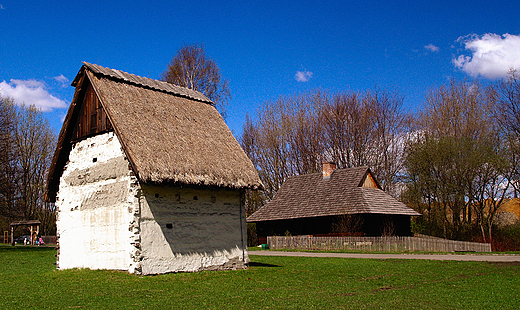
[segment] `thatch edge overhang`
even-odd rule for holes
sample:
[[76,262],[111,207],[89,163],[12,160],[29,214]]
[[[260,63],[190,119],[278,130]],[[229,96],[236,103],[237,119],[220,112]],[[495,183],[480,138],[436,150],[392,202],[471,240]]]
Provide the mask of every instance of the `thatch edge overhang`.
[[200,176],[195,178],[190,175],[185,175],[182,177],[178,177],[161,180],[154,178],[146,178],[140,177],[139,180],[145,184],[162,185],[170,185],[184,187],[196,188],[200,187],[213,188],[226,188],[250,190],[263,190],[265,186],[261,182],[252,185],[245,183],[231,183],[221,180],[223,179],[217,180],[216,178],[212,178],[208,175]]

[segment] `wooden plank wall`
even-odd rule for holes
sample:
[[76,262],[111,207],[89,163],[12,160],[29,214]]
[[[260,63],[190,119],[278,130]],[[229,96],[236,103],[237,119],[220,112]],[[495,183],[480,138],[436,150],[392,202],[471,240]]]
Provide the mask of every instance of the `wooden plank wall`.
[[112,130],[112,127],[109,120],[96,95],[91,85],[88,85],[81,103],[81,107],[72,136],[72,141],[76,141],[89,136]]

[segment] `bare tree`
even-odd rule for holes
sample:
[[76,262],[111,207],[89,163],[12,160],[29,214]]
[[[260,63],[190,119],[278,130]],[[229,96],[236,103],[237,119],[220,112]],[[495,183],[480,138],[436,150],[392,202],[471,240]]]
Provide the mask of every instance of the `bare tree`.
[[362,94],[355,93],[341,93],[336,95],[321,109],[321,113],[328,151],[331,155],[331,160],[337,163],[339,168],[346,168],[367,165],[369,161],[371,143],[373,135],[375,135],[375,108],[370,105],[374,102],[364,99]]
[[515,69],[510,69],[507,79],[498,82],[492,90],[492,94],[497,104],[498,109],[496,110],[498,119],[502,125],[517,136],[520,136],[520,75]]
[[225,109],[231,97],[227,79],[223,79],[221,75],[220,70],[215,61],[207,57],[203,45],[186,45],[181,47],[175,56],[168,65],[166,71],[162,73],[161,78],[164,81],[191,89],[201,92],[215,103],[222,115],[225,115]]
[[375,163],[371,164],[381,186],[387,192],[396,197],[400,195],[400,190],[398,187],[402,180],[403,169],[404,147],[409,129],[408,124],[409,115],[403,111],[403,107],[404,97],[397,91],[392,92],[376,89],[371,95],[374,105],[377,110],[376,115],[377,124],[374,145]]
[[341,93],[336,95],[329,101],[320,106],[321,121],[324,134],[323,141],[332,161],[336,162],[340,168],[363,166],[370,166],[377,179],[380,181],[382,188],[397,196],[396,184],[399,182],[398,177],[402,168],[403,144],[402,140],[406,130],[405,122],[406,116],[402,110],[403,97],[396,92],[390,92],[377,89],[363,93]]
[[13,101],[8,98],[4,98],[0,97],[0,214],[10,221],[14,218],[16,207],[16,200],[17,196],[16,189],[17,180],[16,155],[13,138],[13,134],[16,124],[16,110]]
[[500,123],[503,134],[503,139],[509,144],[509,160],[512,165],[512,177],[511,184],[514,189],[514,196],[517,197],[520,190],[520,75],[516,70],[511,69],[506,79],[500,81],[488,89],[490,97],[490,102],[494,103],[493,114]]
[[290,175],[296,175],[313,173],[321,170],[321,164],[323,157],[325,145],[323,137],[323,127],[319,119],[319,111],[324,104],[329,100],[324,92],[318,90],[314,92],[298,96],[293,97],[288,100],[288,105],[285,109],[287,113],[285,117],[288,121],[289,125],[287,129],[288,131],[289,153]]
[[287,98],[279,98],[278,100],[265,103],[258,114],[255,122],[248,118],[244,126],[244,132],[242,138],[242,146],[250,158],[257,169],[265,187],[265,195],[266,199],[271,199],[284,181],[286,177],[292,175],[293,169],[290,160],[291,156],[290,141],[289,134],[292,122],[290,115],[286,113],[289,103]]
[[1,98],[0,103],[0,204],[0,216],[9,222],[14,220],[31,219],[40,219],[44,225],[42,227],[43,233],[53,233],[55,229],[55,217],[54,206],[43,203],[43,198],[46,175],[53,153],[56,136],[48,123],[44,118],[41,111],[32,106],[17,106],[11,99]]
[[43,116],[40,110],[32,106],[27,107],[23,106],[18,110],[17,124],[14,134],[14,142],[17,153],[17,164],[19,172],[19,182],[18,186],[20,193],[20,199],[19,203],[25,219],[30,219],[36,217],[38,210],[42,208],[47,170],[52,159],[55,143],[55,133],[51,130],[50,126]]

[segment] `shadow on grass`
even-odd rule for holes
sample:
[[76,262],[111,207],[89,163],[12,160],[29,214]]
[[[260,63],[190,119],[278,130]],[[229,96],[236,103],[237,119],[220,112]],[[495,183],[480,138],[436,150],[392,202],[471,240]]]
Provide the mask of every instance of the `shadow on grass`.
[[270,264],[255,262],[250,262],[249,265],[251,267],[279,267],[277,268],[282,267],[282,266]]

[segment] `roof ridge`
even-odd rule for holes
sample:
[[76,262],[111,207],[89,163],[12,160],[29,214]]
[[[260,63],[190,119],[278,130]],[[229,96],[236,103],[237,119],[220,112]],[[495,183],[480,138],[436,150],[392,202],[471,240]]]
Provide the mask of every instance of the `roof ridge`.
[[287,178],[304,177],[309,177],[315,175],[322,174],[322,172],[313,172],[315,173],[300,174],[292,175],[287,177]]
[[183,97],[211,104],[215,104],[210,99],[203,94],[201,92],[167,82],[139,76],[116,69],[107,68],[99,65],[86,62],[82,62],[84,66],[94,73],[130,84],[133,84],[137,86],[172,94]]

